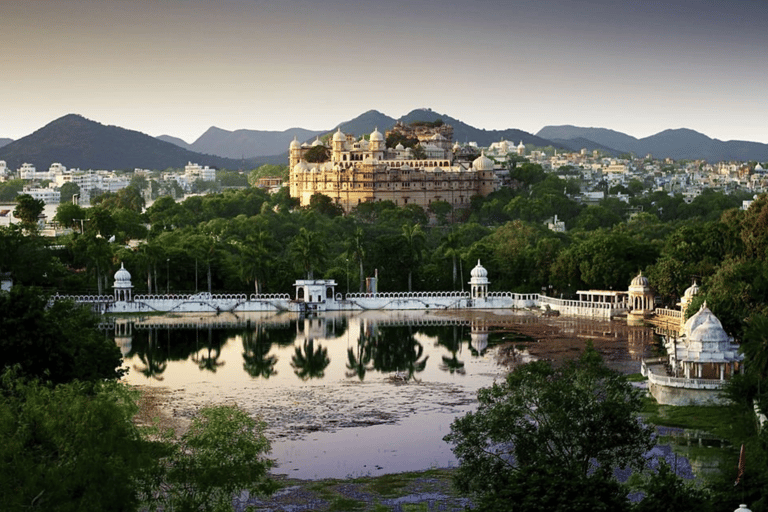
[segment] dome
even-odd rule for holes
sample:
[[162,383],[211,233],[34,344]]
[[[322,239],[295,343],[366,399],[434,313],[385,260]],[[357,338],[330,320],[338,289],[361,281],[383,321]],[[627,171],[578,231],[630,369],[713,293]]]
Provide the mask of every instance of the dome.
[[478,260],[476,267],[473,268],[471,272],[471,277],[474,278],[487,278],[488,273],[486,269],[481,265],[480,260]]
[[694,281],[694,282],[690,287],[686,289],[684,293],[684,297],[690,299],[696,295],[697,295],[699,291],[699,287],[696,281]]
[[397,151],[401,151],[405,149],[403,145],[400,143],[398,143],[395,148]]
[[453,151],[457,151],[461,149],[461,147],[458,142],[459,141],[456,141],[453,146]]
[[719,320],[712,314],[705,317],[703,322],[691,332],[690,339],[689,341],[700,342],[706,345],[713,344],[718,345],[722,343],[728,344],[731,340],[723,328]]
[[375,129],[370,135],[370,141],[379,141],[383,143],[384,139],[383,135],[380,133],[376,127]]
[[342,133],[340,128],[340,126],[335,134],[334,132],[333,138],[333,142],[344,142],[346,141],[346,137],[344,133]]
[[306,162],[307,161],[302,160],[296,164],[293,169],[294,172],[304,172],[308,170],[308,166]]
[[446,140],[446,139],[443,135],[438,132],[439,133],[435,133],[431,138],[431,140],[438,141],[442,141]]
[[484,155],[483,151],[480,156],[474,160],[472,165],[475,170],[482,171],[486,171],[493,170],[493,161]]
[[115,284],[122,283],[126,283],[130,284],[131,278],[131,274],[124,268],[124,264],[121,262],[121,268],[115,273],[114,278]]
[[323,144],[321,140],[319,139],[319,135],[311,145],[313,147],[318,146],[322,146]]
[[517,147],[523,149],[525,148],[525,144],[524,146],[522,139]]
[[641,271],[631,282],[631,286],[638,287],[642,287],[644,288],[649,287],[649,282],[647,278],[648,277],[643,276]]
[[722,329],[720,322],[706,305],[706,301],[700,308],[698,312],[690,317],[685,323],[683,331],[683,335],[690,339],[691,339],[692,333],[697,330],[697,328],[706,322],[711,317],[716,324]]
[[755,167],[754,170],[757,171],[764,171],[764,169],[760,163],[758,162]]
[[291,150],[300,149],[301,147],[301,145],[297,139],[297,137],[294,137],[293,141],[290,144],[290,148]]

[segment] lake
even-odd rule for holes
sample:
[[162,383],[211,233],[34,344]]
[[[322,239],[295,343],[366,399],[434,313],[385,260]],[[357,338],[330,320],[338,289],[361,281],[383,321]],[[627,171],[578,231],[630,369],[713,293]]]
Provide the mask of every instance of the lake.
[[530,313],[498,312],[369,312],[341,313],[303,319],[291,314],[168,315],[116,320],[106,326],[122,349],[129,372],[125,381],[154,391],[163,414],[182,427],[199,407],[209,404],[236,404],[267,423],[278,473],[304,479],[341,478],[454,466],[456,462],[448,444],[442,441],[454,418],[474,409],[476,390],[503,378],[510,367],[534,359],[562,360],[576,356],[590,338],[611,367],[628,374],[639,371],[640,358],[649,356],[654,334],[646,327],[629,327],[624,323],[565,318],[541,318]]

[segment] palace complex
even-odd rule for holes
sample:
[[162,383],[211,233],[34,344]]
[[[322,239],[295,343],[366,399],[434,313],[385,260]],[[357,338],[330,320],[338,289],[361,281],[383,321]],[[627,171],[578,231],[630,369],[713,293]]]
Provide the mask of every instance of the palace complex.
[[[419,139],[418,152],[399,143],[393,148],[388,148],[383,134],[376,129],[366,138],[345,134],[339,129],[332,135],[330,148],[317,138],[311,145],[294,140],[290,145],[290,196],[299,199],[302,206],[308,205],[313,194],[319,193],[329,197],[347,212],[365,202],[391,201],[399,206],[415,204],[427,209],[433,201],[445,201],[455,208],[469,208],[471,197],[478,195],[485,196],[501,187],[501,173],[495,169],[494,161],[482,154],[468,160],[465,148],[451,142],[453,129],[446,125],[431,128],[397,125],[392,129],[402,137]],[[329,159],[320,163],[308,163],[304,156],[316,146],[325,146]]]

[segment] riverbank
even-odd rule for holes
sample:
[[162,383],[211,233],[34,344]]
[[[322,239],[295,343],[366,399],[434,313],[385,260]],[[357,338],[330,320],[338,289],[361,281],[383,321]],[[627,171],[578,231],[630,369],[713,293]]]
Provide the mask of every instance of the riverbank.
[[239,511],[252,510],[259,512],[301,512],[308,511],[415,512],[440,511],[457,512],[472,508],[471,500],[458,494],[452,486],[451,479],[453,470],[445,469],[434,469],[426,471],[383,475],[382,476],[340,480],[336,479],[327,479],[315,481],[299,480],[277,477],[281,488],[268,498],[252,498],[242,495],[236,499],[235,510]]

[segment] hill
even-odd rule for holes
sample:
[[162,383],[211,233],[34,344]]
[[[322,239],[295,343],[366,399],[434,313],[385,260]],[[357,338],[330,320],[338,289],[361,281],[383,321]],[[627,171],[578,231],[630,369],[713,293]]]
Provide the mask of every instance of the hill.
[[10,143],[13,142],[13,139],[7,138],[0,138],[0,148],[5,146]]
[[115,169],[132,170],[136,168],[146,168],[155,170],[184,167],[190,161],[219,168],[239,169],[253,167],[250,163],[208,155],[193,152],[142,133],[114,126],[107,126],[75,114],[69,114],[53,121],[31,134],[0,148],[0,160],[5,160],[10,168],[15,169],[26,161],[44,170],[54,162],[60,162],[70,168],[93,169]]
[[672,158],[678,160],[685,159],[690,160],[703,159],[711,162],[735,160],[740,161],[756,160],[763,161],[768,160],[768,144],[744,141],[721,141],[689,129],[669,129],[647,137],[639,139],[623,133],[602,128],[585,128],[567,125],[563,126],[546,126],[536,134],[541,137],[560,140],[564,142],[580,139],[584,139],[626,153],[633,153],[638,156],[650,154],[657,158]]
[[460,143],[469,142],[476,142],[481,146],[488,146],[493,143],[502,140],[506,140],[517,143],[521,141],[525,144],[531,144],[541,147],[552,145],[559,146],[546,139],[518,129],[494,130],[478,129],[448,115],[436,113],[430,109],[416,109],[398,119],[407,124],[416,121],[426,121],[431,122],[439,119],[453,127],[454,133],[454,139]]
[[167,142],[188,150],[193,151],[190,144],[180,138],[168,135],[162,135],[157,137],[159,140]]
[[217,155],[222,157],[235,159],[260,157],[279,154],[285,151],[294,137],[303,142],[325,132],[300,128],[293,128],[282,131],[268,131],[241,129],[233,131],[224,130],[216,127],[211,127],[189,146],[191,150],[201,153]]

